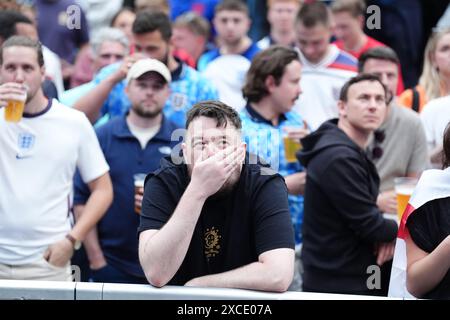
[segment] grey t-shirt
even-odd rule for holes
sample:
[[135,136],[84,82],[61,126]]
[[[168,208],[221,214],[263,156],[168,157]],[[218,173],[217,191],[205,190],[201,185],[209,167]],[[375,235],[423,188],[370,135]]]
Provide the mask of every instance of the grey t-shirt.
[[[425,133],[423,126],[417,113],[404,107],[392,103],[390,107],[388,118],[379,129],[384,131],[384,140],[381,142],[377,142],[372,135],[368,144],[369,158],[375,163],[380,179],[380,192],[386,191],[394,188],[394,178],[416,173],[419,174],[425,169],[429,167],[429,161],[427,151],[427,145]],[[377,146],[382,149],[382,155],[378,158],[373,158],[372,149]]]

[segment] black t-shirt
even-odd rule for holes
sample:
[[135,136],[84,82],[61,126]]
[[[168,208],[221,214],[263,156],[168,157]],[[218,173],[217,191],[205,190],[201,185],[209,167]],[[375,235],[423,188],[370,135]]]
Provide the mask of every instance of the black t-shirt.
[[[275,173],[268,175],[261,174],[261,167],[257,165],[247,165],[243,166],[240,178],[233,190],[227,195],[209,197],[204,204],[200,217],[196,225],[185,259],[177,272],[168,284],[183,285],[188,281],[196,277],[228,271],[253,262],[258,261],[258,256],[263,252],[279,248],[294,248],[294,235],[288,207],[287,190],[284,180],[280,175]],[[176,165],[163,158],[161,168],[147,177],[142,207],[141,220],[138,232],[151,229],[160,229],[169,220],[175,209],[189,182],[186,165]]]
[[[407,221],[407,227],[412,239],[417,246],[426,252],[431,253],[450,233],[450,197],[438,199],[429,202],[420,207],[411,214]],[[450,299],[450,271],[447,271],[446,275],[439,284],[432,290],[426,294],[423,298],[430,299]]]

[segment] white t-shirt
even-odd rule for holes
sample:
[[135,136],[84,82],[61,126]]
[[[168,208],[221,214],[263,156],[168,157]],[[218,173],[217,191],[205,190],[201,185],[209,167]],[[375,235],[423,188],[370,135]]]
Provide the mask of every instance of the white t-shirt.
[[338,113],[337,102],[339,98],[340,91],[344,83],[354,76],[356,76],[356,59],[352,56],[340,50],[334,45],[330,45],[329,53],[318,64],[313,64],[308,61],[301,52],[299,52],[302,64],[302,68],[300,84],[302,89],[302,93],[294,106],[293,110],[300,114],[303,120],[306,121],[312,130],[316,130],[323,122],[332,118],[338,118]]
[[84,181],[89,182],[101,176],[109,170],[93,128],[84,114],[61,104],[54,99],[49,109],[39,115],[31,117],[25,117],[18,123],[4,122],[4,108],[0,108],[0,259],[1,264],[17,265],[29,263],[40,259],[49,245],[63,238],[70,228],[69,212],[73,178],[77,167]]
[[202,75],[210,81],[216,87],[219,94],[219,100],[232,107],[239,112],[245,107],[246,101],[242,94],[242,88],[244,85],[246,74],[252,62],[242,55],[232,54],[228,54],[226,55],[222,55],[210,62],[202,73]]
[[443,141],[443,135],[446,127],[450,120],[450,96],[445,96],[432,100],[424,106],[423,110],[420,114],[421,119],[425,130],[429,152],[436,148],[437,146],[442,145]]
[[148,128],[141,128],[133,124],[127,119],[126,121],[131,133],[137,138],[140,143],[142,149],[146,149],[145,148],[148,143],[159,131],[160,130],[161,124]]

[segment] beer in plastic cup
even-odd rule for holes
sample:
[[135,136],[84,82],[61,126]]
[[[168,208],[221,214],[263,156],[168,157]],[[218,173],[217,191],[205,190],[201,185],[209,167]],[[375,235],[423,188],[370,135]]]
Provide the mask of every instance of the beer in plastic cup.
[[[134,185],[135,195],[139,194],[142,195],[143,195],[144,187],[144,183],[146,175],[145,173],[136,173],[138,174],[134,174],[133,179],[134,177]],[[135,212],[138,214],[142,213],[141,212],[141,208],[135,205]]]
[[26,100],[27,94],[26,87],[24,86],[22,95],[15,95],[15,98],[8,100],[5,109],[4,118],[5,116],[5,121],[12,122],[19,122],[22,118]]
[[406,208],[410,198],[414,190],[417,183],[417,178],[405,177],[399,177],[394,179],[395,189],[397,197],[397,212],[398,220],[400,223],[403,213]]
[[297,162],[296,154],[302,147],[302,146],[299,140],[295,140],[285,135],[283,138],[285,157],[287,162]]

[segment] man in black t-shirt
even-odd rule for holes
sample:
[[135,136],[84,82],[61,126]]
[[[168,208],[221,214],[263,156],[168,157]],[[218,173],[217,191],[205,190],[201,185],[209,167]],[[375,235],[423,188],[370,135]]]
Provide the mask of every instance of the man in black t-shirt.
[[260,165],[244,163],[246,147],[240,136],[241,122],[238,115],[233,109],[218,101],[206,101],[195,105],[189,112],[187,118],[185,143],[182,144],[183,160],[165,158],[161,164],[161,168],[147,177],[146,181],[139,232],[139,257],[147,278],[152,285],[160,287],[166,284],[196,286],[227,287],[281,292],[286,291],[292,280],[294,264],[294,239],[287,201],[287,189],[283,178],[275,173],[268,174],[267,168],[262,171]]

